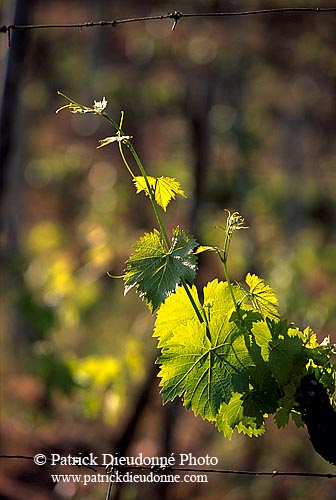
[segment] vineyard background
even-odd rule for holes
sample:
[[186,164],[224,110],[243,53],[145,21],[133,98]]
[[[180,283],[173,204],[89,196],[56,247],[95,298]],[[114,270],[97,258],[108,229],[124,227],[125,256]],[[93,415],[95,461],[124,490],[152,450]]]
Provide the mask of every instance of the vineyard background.
[[[19,47],[11,90],[2,107],[2,166],[4,177],[2,243],[4,247],[1,328],[3,333],[1,454],[33,455],[38,452],[139,454],[169,456],[171,452],[218,456],[222,468],[316,472],[336,471],[313,451],[305,429],[276,429],[270,418],[265,436],[254,440],[235,434],[231,442],[176,403],[162,407],[154,362],[157,352],[151,334],[153,319],[143,303],[131,292],[124,298],[122,281],[109,278],[105,272],[120,276],[133,243],[146,230],[152,229],[152,217],[130,182],[115,147],[96,149],[99,140],[113,133],[98,117],[53,113],[62,103],[57,89],[87,105],[106,96],[109,113],[118,121],[121,109],[125,111],[124,131],[133,136],[135,145],[150,174],[177,177],[189,197],[175,202],[167,216],[171,224],[190,228],[201,243],[220,245],[226,216],[223,209],[240,210],[251,228],[235,238],[229,264],[232,278],[242,280],[247,271],[253,271],[268,281],[280,298],[283,313],[301,327],[311,324],[321,341],[327,334],[336,342],[335,298],[336,292],[336,158],[335,125],[336,62],[334,57],[336,16],[332,14],[275,14],[242,18],[210,19],[181,19],[172,32],[172,20],[151,21],[91,29],[14,31],[9,50],[6,35],[1,36],[0,63],[5,82],[6,60]],[[334,480],[306,478],[258,478],[212,475],[207,485],[126,486],[114,492],[114,498],[139,499],[150,493],[151,498],[216,499],[241,500],[333,498]],[[81,22],[163,14],[177,9],[183,12],[209,12],[247,9],[246,2],[196,1],[164,2],[51,1],[17,1],[17,24]],[[55,488],[50,482],[50,467],[39,468],[26,461],[2,461],[0,496],[11,500],[64,498],[101,499],[106,493],[106,486]],[[198,286],[222,273],[212,255],[201,256]],[[288,3],[281,1],[250,1],[248,8],[285,7]],[[12,24],[11,10],[14,2],[2,1],[2,24]],[[297,1],[296,6],[331,7],[333,2]]]

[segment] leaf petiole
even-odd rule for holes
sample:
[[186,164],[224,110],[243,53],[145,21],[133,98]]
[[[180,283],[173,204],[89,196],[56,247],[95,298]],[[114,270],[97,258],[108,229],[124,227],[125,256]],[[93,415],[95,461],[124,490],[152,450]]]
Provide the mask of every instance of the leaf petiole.
[[[201,313],[198,308],[192,295],[184,279],[183,280],[182,278],[181,283],[190,301],[200,323],[202,323],[204,322],[204,318],[203,318]],[[206,316],[205,314],[206,323],[208,323],[207,320]]]

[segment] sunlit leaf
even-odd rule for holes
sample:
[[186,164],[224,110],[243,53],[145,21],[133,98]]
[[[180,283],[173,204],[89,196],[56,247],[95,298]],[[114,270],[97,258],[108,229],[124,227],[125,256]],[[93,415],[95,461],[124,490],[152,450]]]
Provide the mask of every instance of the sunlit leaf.
[[272,337],[271,333],[267,324],[265,321],[259,321],[254,323],[252,329],[252,333],[256,343],[261,349],[261,354],[264,360],[268,362],[269,356],[269,342],[271,341]]
[[151,311],[157,309],[165,300],[178,286],[182,280],[192,283],[195,279],[197,268],[197,259],[192,250],[197,246],[197,242],[190,236],[188,232],[178,227],[173,232],[171,247],[167,251],[162,241],[160,233],[156,230],[141,237],[135,245],[135,251],[128,260],[124,278],[125,286],[125,294],[133,287],[135,286],[140,296],[145,299]]
[[211,246],[200,246],[196,249],[195,253],[197,254],[202,253],[206,251],[213,251],[218,253],[221,250],[217,247]]
[[234,429],[249,436],[249,437],[262,435],[265,430],[264,425],[258,425],[254,419],[244,415],[243,401],[240,393],[234,393],[228,404],[222,403],[216,419],[216,425],[219,431],[223,433],[227,438],[231,438]]
[[318,344],[316,333],[312,330],[312,328],[308,326],[303,332],[303,336],[304,342],[306,347],[309,348],[313,349],[320,346],[319,342]]
[[[165,211],[170,201],[178,195],[185,197],[187,197],[181,187],[180,183],[176,179],[168,177],[163,177],[157,178],[149,176],[147,178],[149,184],[153,191],[156,201]],[[137,193],[144,191],[149,196],[148,189],[145,180],[145,178],[141,176],[138,176],[133,179],[135,183],[137,189]]]
[[[186,323],[195,318],[195,311],[184,288],[182,287],[178,287],[175,293],[170,295],[158,310],[153,336],[159,338],[159,347],[168,340],[179,326],[188,324]],[[200,301],[199,301],[196,287],[192,285],[189,289],[197,307],[201,310],[202,308]]]
[[271,333],[272,339],[269,344],[269,366],[273,374],[281,386],[288,384],[293,377],[297,374],[304,373],[306,364],[308,360],[307,350],[303,345],[302,341],[299,335],[295,335],[296,329],[288,327],[286,321],[277,322],[270,320],[267,323]]
[[266,317],[277,318],[279,317],[278,304],[278,300],[271,287],[263,282],[265,281],[253,274],[248,273],[246,277],[246,282],[249,287],[249,291],[248,295],[253,305]]
[[228,402],[234,392],[240,392],[246,387],[248,370],[252,362],[244,341],[244,336],[230,318],[233,308],[232,301],[227,283],[220,283],[216,280],[207,285],[204,289],[204,309],[208,308],[207,322],[200,323],[196,316],[185,324],[175,328],[171,337],[165,342],[161,342],[162,354],[159,359],[161,366],[160,372],[163,402],[171,401],[177,396],[183,396],[184,403],[187,408],[191,407],[195,413],[211,421],[215,420],[220,406],[222,402]]

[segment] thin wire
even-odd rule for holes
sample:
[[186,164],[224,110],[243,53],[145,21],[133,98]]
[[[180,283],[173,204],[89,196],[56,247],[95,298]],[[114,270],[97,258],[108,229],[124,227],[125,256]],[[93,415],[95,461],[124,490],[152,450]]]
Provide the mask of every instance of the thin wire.
[[297,13],[301,14],[308,13],[325,13],[336,12],[336,7],[318,8],[320,7],[285,7],[283,8],[275,8],[244,11],[222,12],[198,13],[183,13],[179,11],[175,11],[172,13],[168,13],[163,15],[147,16],[107,21],[97,21],[91,22],[64,24],[66,23],[54,24],[15,25],[17,24],[4,25],[0,27],[0,33],[7,33],[13,30],[47,29],[60,28],[76,28],[80,29],[84,28],[110,26],[115,27],[120,24],[147,21],[169,19],[174,19],[173,30],[176,26],[177,22],[182,18],[205,17],[220,17],[245,16],[290,13]]
[[[115,469],[122,470],[135,470],[150,471],[162,474],[169,474],[173,472],[186,472],[209,473],[230,474],[251,476],[268,477],[284,476],[305,477],[317,477],[321,478],[334,479],[336,478],[336,474],[330,473],[318,473],[296,472],[287,472],[274,470],[272,471],[255,471],[237,470],[215,469],[186,468],[182,467],[170,467],[170,466],[161,468],[157,467],[137,465],[127,466],[129,465],[119,466],[113,468]],[[34,460],[34,456],[12,455],[0,455],[0,459],[17,459]],[[80,466],[73,464],[74,467],[78,468],[82,467],[91,469],[93,472],[97,472],[95,468],[83,465]],[[106,469],[106,465],[98,465],[97,467]],[[51,462],[51,460],[47,458],[47,462]]]

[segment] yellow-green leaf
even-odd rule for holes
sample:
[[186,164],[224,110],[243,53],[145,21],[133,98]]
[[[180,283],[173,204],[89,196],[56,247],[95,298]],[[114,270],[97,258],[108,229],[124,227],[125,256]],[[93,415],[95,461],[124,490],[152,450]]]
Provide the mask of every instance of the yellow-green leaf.
[[[174,400],[176,396],[182,397],[186,407],[210,421],[214,421],[222,402],[228,403],[234,392],[240,392],[247,386],[249,368],[253,363],[246,346],[244,334],[230,319],[234,308],[229,289],[228,284],[214,280],[203,289],[203,308],[206,312],[207,322],[200,323],[196,315],[188,321],[189,312],[185,313],[183,308],[179,311],[180,323],[177,316],[175,325],[169,324],[171,331],[169,337],[161,334],[160,343],[162,354],[157,362],[162,366],[159,374],[161,381],[163,403]],[[157,315],[169,317],[172,306],[174,311],[178,312],[177,305],[172,304],[178,297],[172,294]],[[238,296],[241,291],[234,289]],[[162,330],[162,318],[160,330]]]
[[[150,176],[147,177],[151,189],[152,189],[156,201],[163,209],[165,211],[170,201],[178,195],[186,197],[185,193],[181,188],[180,183],[176,179],[168,177],[163,177],[157,178]],[[148,196],[149,194],[147,185],[143,176],[138,176],[133,179],[136,185],[137,193],[144,191]]]
[[251,301],[253,306],[260,311],[263,316],[273,318],[279,318],[278,304],[278,300],[275,294],[270,286],[266,284],[263,280],[254,274],[252,276],[249,272],[246,277],[246,282],[249,287],[249,291],[248,296]]
[[209,251],[213,251],[219,253],[221,251],[218,247],[210,246],[205,246],[201,245],[195,250],[195,254],[204,253],[202,252]]

